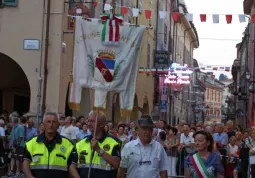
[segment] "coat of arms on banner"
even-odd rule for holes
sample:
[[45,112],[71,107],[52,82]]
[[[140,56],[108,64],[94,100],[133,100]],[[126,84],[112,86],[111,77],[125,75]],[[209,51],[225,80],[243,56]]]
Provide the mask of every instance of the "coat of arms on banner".
[[114,75],[115,59],[115,55],[114,51],[100,50],[98,51],[98,55],[96,58],[95,65],[96,63],[95,68],[94,79],[101,82],[111,82],[113,79]]
[[94,80],[104,83],[108,82],[112,82],[116,77],[118,74],[118,72],[124,63],[124,60],[120,60],[116,65],[116,61],[115,57],[116,57],[115,51],[111,50],[98,50],[96,56],[94,57],[90,57],[91,62],[90,63],[90,69],[92,72],[92,76],[94,76]]

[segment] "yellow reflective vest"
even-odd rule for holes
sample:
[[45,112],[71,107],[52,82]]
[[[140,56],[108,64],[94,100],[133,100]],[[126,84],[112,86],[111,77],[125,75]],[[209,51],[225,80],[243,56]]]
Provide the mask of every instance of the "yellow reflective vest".
[[30,163],[30,168],[32,171],[35,170],[46,170],[63,171],[67,172],[68,170],[68,164],[67,162],[70,155],[71,154],[74,147],[72,143],[66,138],[59,136],[61,140],[61,143],[56,142],[55,147],[51,150],[53,151],[49,152],[44,142],[42,141],[38,141],[37,138],[39,137],[35,137],[26,143],[26,148],[27,150],[30,154],[32,159]]
[[[88,136],[83,139],[76,144],[76,148],[78,156],[78,163],[77,167],[80,168],[89,168],[92,151],[91,146],[90,139],[91,141],[91,136]],[[121,143],[119,140],[108,135],[107,134],[102,142],[98,141],[98,144],[100,148],[110,155],[112,155],[113,148],[117,146],[119,146],[120,149],[121,147]],[[112,166],[104,160],[104,158],[99,156],[97,152],[94,152],[91,168],[102,170],[110,171],[115,169]]]

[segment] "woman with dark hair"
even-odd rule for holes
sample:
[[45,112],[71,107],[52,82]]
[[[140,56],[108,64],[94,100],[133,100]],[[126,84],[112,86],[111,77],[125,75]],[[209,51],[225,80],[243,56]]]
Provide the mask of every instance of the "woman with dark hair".
[[211,177],[224,178],[224,170],[219,153],[213,152],[212,153],[214,141],[212,135],[209,133],[205,131],[196,131],[193,136],[195,141],[196,152],[189,155],[185,160],[185,178],[198,178]]
[[177,158],[177,147],[179,146],[180,142],[179,138],[177,136],[178,130],[174,127],[169,127],[167,128],[168,132],[168,137],[165,143],[167,150],[168,162],[169,164],[167,172],[169,177],[176,176],[176,172]]

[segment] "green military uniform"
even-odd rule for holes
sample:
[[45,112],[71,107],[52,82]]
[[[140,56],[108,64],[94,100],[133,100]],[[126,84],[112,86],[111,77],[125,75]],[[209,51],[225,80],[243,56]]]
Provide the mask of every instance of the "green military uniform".
[[[79,173],[82,178],[87,178],[90,164],[90,160],[92,152],[91,145],[91,143],[92,135],[86,137],[82,140],[77,143],[76,146],[77,151],[78,155],[78,165],[77,165]],[[94,152],[91,169],[91,177],[89,178],[115,178],[117,175],[117,170],[113,168],[110,164],[105,161],[103,157],[100,157],[98,153]],[[121,142],[120,140],[105,133],[103,137],[98,140],[98,144],[100,148],[110,155],[120,157]]]

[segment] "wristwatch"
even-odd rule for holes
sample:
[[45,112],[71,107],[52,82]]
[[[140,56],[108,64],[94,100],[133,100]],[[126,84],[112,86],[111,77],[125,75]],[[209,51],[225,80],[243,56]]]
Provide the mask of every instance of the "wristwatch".
[[101,158],[105,152],[104,150],[100,149],[100,150],[98,154]]

